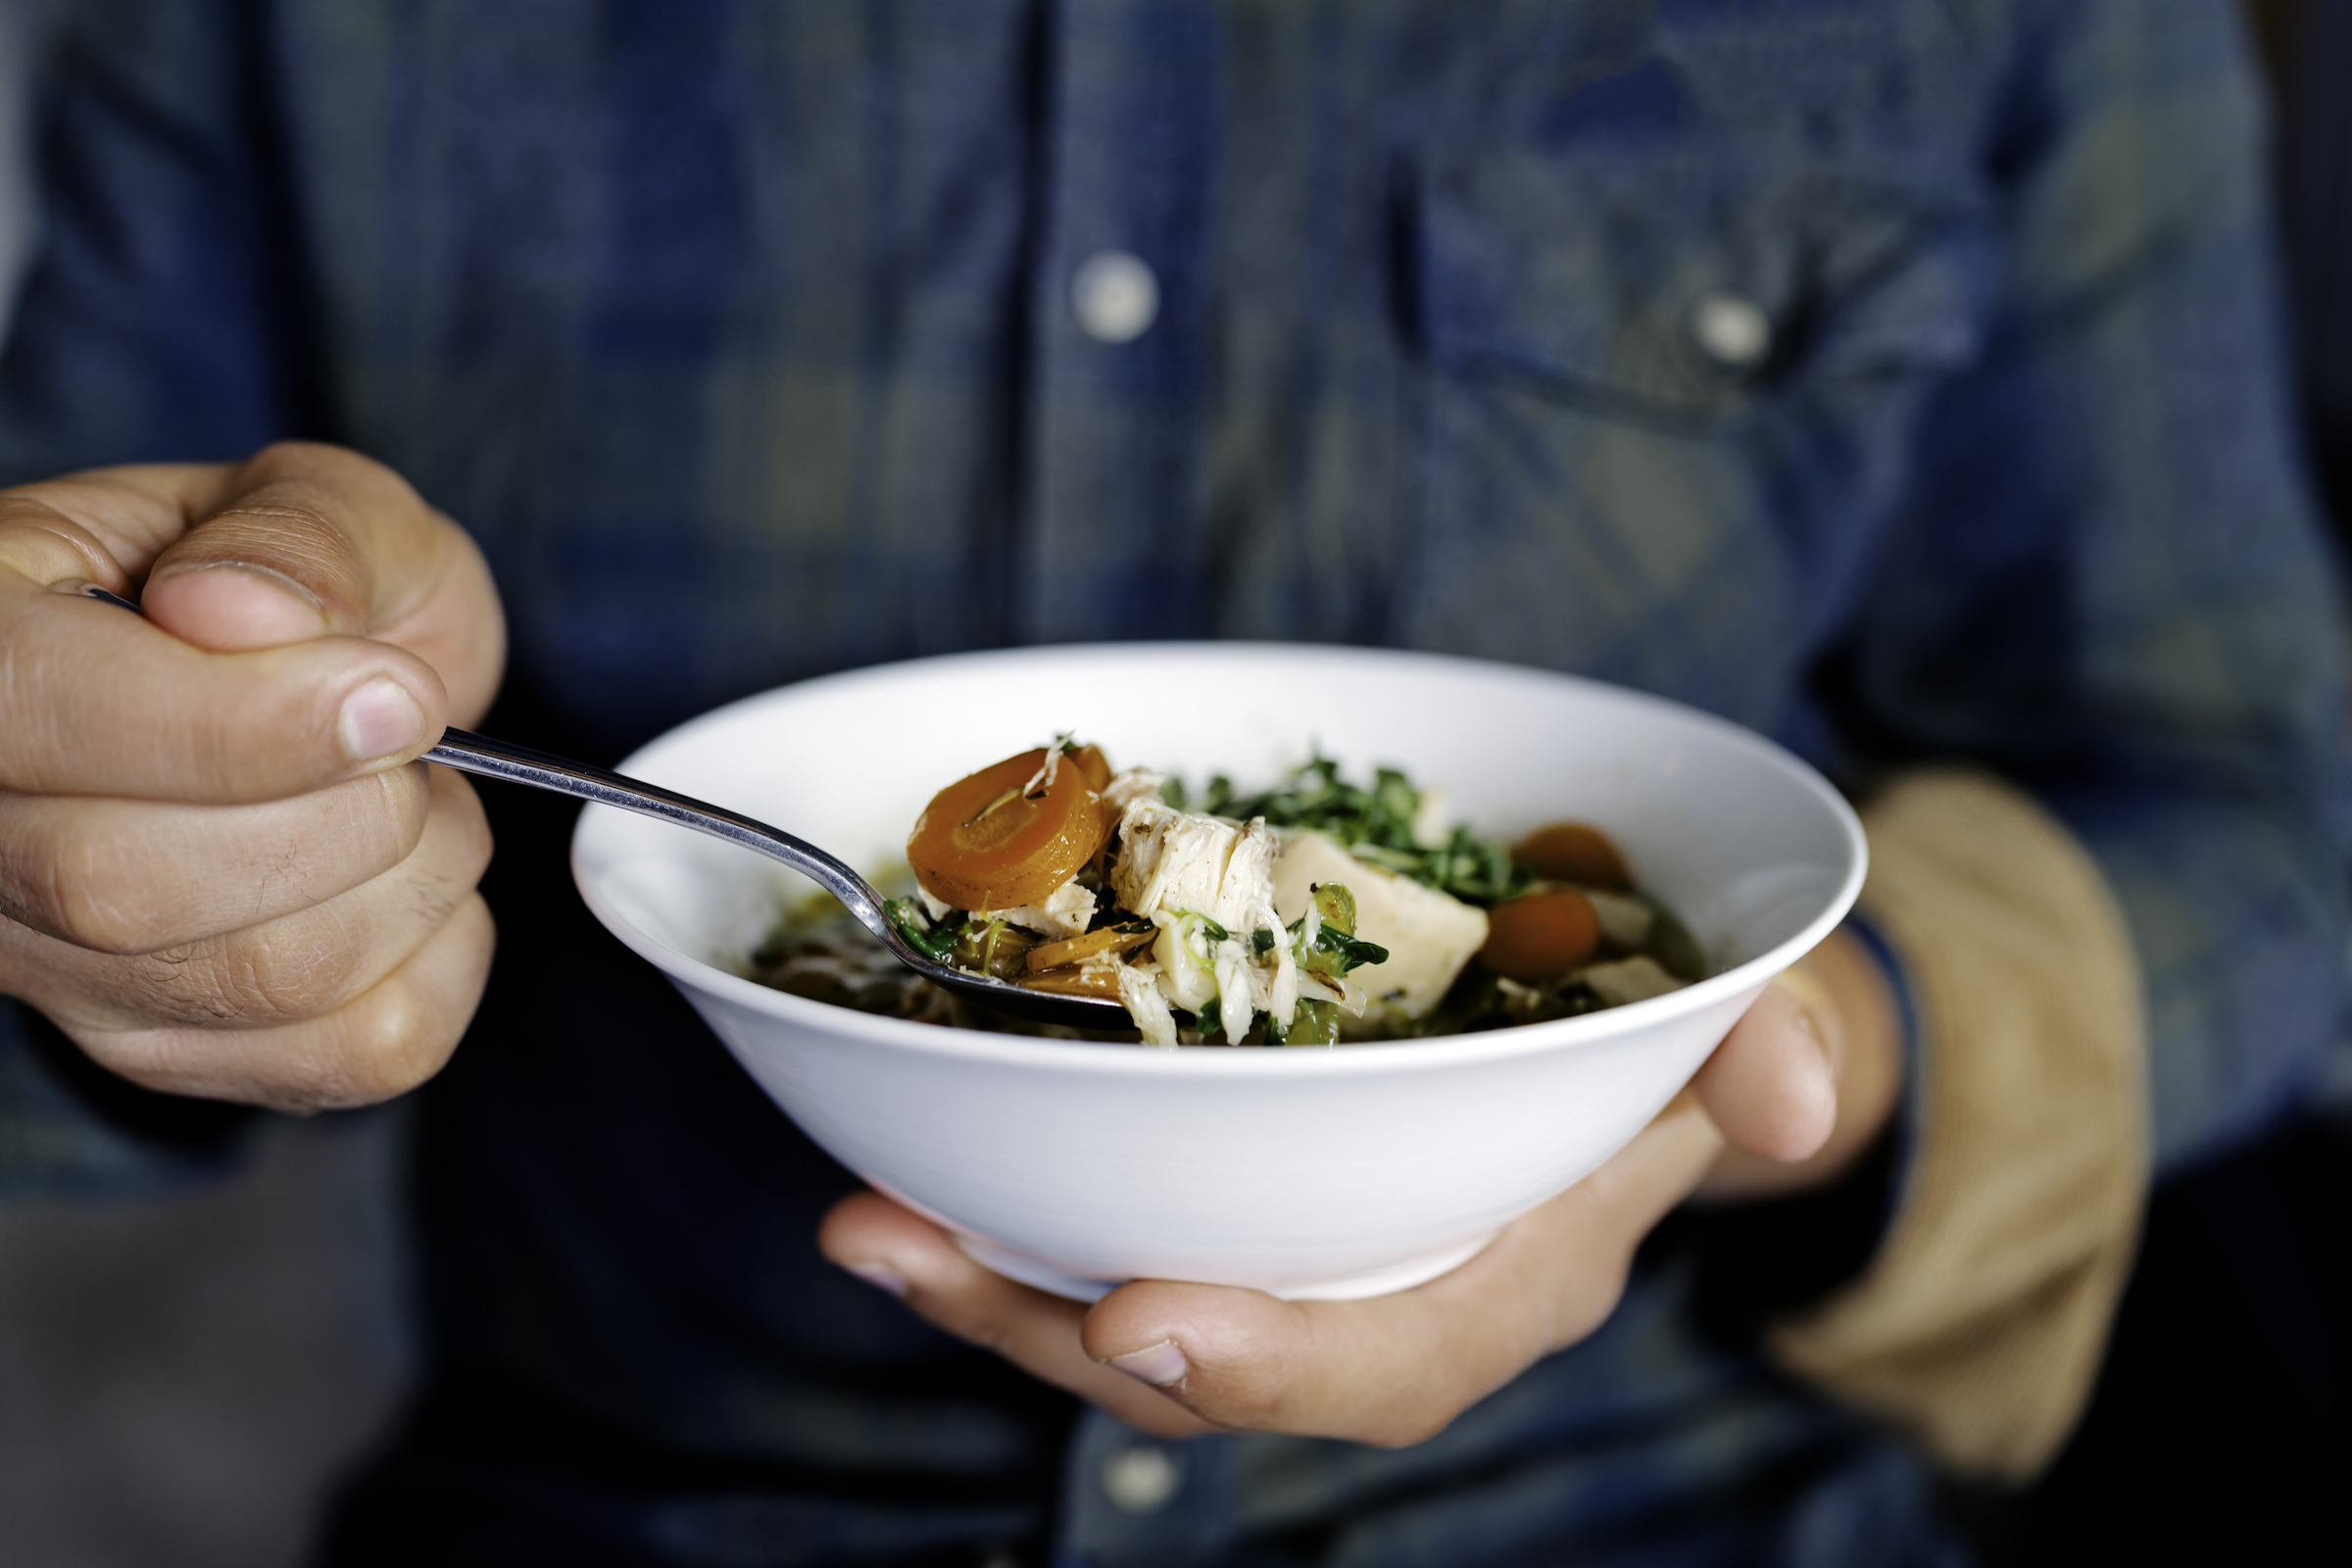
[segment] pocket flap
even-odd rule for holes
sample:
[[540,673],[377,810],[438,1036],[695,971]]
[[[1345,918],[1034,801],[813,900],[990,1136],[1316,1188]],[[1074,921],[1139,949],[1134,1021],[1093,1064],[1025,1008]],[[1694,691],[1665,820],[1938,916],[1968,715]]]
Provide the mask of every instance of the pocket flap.
[[1424,164],[1414,195],[1411,307],[1432,364],[1446,374],[1507,382],[1675,419],[1708,421],[1734,416],[1773,390],[1830,377],[1959,367],[1977,354],[1984,251],[1975,224],[1915,197],[1818,174],[1746,179],[1724,161],[1572,150],[1489,152]]

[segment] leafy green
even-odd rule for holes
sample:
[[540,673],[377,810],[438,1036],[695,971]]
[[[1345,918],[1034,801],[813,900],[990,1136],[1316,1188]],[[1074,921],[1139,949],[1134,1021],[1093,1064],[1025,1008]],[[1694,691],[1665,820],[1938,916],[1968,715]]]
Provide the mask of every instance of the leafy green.
[[1230,933],[1218,922],[1206,915],[1191,910],[1175,908],[1168,912],[1178,918],[1196,920],[1202,933],[1212,942],[1223,942],[1230,939]]
[[1385,947],[1354,938],[1357,909],[1351,893],[1343,883],[1316,883],[1310,893],[1319,921],[1313,944],[1303,946],[1304,916],[1287,927],[1294,943],[1295,959],[1300,967],[1326,980],[1338,981],[1354,968],[1385,962],[1392,956]]
[[1251,948],[1254,956],[1263,956],[1271,953],[1276,946],[1277,940],[1275,932],[1268,928],[1260,927],[1251,933]]
[[1318,930],[1315,947],[1318,953],[1331,955],[1339,961],[1333,965],[1333,972],[1343,975],[1352,969],[1386,962],[1391,956],[1389,950],[1379,945],[1359,940],[1325,925]]
[[1298,1003],[1293,1022],[1280,1043],[1291,1046],[1327,1046],[1337,1044],[1340,1034],[1340,1010],[1337,1004],[1303,999]]
[[1208,1041],[1222,1031],[1221,998],[1211,996],[1196,1012],[1196,1026],[1203,1041]]
[[[1489,906],[1527,890],[1532,878],[1512,863],[1506,848],[1456,826],[1442,845],[1427,848],[1414,841],[1411,826],[1423,797],[1401,771],[1379,768],[1369,789],[1345,780],[1334,760],[1318,756],[1269,790],[1252,796],[1238,793],[1222,774],[1208,780],[1200,809],[1210,814],[1244,820],[1260,815],[1273,827],[1307,829],[1326,834],[1368,862],[1473,904]],[[1160,791],[1169,804],[1181,809],[1187,793],[1173,778]]]
[[957,944],[963,924],[960,920],[952,925],[932,926],[912,899],[887,899],[883,906],[885,915],[894,928],[917,951],[935,961],[945,960]]

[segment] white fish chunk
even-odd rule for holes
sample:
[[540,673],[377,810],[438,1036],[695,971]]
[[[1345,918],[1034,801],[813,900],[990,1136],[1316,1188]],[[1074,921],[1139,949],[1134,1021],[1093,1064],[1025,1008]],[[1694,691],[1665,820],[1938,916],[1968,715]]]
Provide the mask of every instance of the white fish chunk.
[[1225,1037],[1235,1043],[1249,1030],[1254,1011],[1269,1011],[1287,1021],[1298,996],[1295,970],[1279,940],[1270,956],[1257,956],[1250,938],[1260,928],[1280,934],[1281,922],[1274,912],[1273,867],[1283,846],[1259,819],[1242,825],[1222,818],[1176,810],[1152,795],[1130,796],[1120,815],[1118,854],[1110,872],[1117,905],[1160,926],[1152,951],[1165,1003],[1197,1014],[1213,999],[1218,1003]]
[[1645,1000],[1684,988],[1685,984],[1647,956],[1636,956],[1622,959],[1590,965],[1576,976],[1592,989],[1605,1004],[1615,1006]]
[[1313,885],[1335,881],[1348,888],[1357,908],[1357,938],[1389,949],[1388,961],[1353,970],[1348,979],[1407,1017],[1420,1017],[1434,1007],[1488,937],[1488,916],[1484,910],[1362,861],[1325,834],[1305,833],[1288,839],[1274,868],[1274,908],[1284,922],[1300,917],[1309,906]]
[[1040,904],[993,912],[1007,922],[1039,933],[1051,939],[1062,939],[1085,934],[1096,909],[1096,896],[1073,879],[1064,883]]
[[1244,831],[1240,825],[1214,817],[1175,810],[1153,796],[1132,799],[1120,814],[1118,855],[1111,873],[1118,905],[1145,918],[1179,910],[1212,915],[1220,896],[1227,865]]
[[1137,767],[1124,770],[1114,775],[1101,796],[1105,811],[1123,813],[1127,806],[1136,799],[1157,797],[1166,777],[1162,772],[1147,768]]
[[1648,939],[1656,918],[1651,907],[1637,898],[1585,888],[1581,893],[1595,912],[1602,937],[1613,946],[1623,949],[1640,949]]

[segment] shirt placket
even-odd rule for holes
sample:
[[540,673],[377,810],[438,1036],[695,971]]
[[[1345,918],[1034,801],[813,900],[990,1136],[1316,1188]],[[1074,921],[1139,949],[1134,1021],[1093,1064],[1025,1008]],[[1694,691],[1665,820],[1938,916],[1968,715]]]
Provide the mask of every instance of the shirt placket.
[[[1043,224],[1032,275],[1025,500],[1014,623],[1026,641],[1058,642],[1196,635],[1201,617],[1198,465],[1208,373],[1208,289],[1219,111],[1218,24],[1213,6],[1158,0],[1072,0],[1050,13],[1040,145]],[[1134,1568],[1210,1561],[1231,1531],[1222,1443],[1158,1443],[1092,1410],[1077,1425],[1067,1454],[1054,1560],[1057,1568]]]
[[1040,178],[1045,220],[1033,266],[1026,500],[1012,624],[1026,641],[1055,642],[1191,636],[1201,624],[1203,581],[1199,523],[1200,431],[1209,379],[1209,290],[1219,101],[1219,24],[1213,6],[1164,0],[1078,0],[1055,8],[1049,24]]
[[1055,1534],[1054,1568],[1174,1568],[1222,1560],[1232,1540],[1231,1444],[1213,1437],[1171,1443],[1146,1437],[1100,1412],[1089,1410],[1077,1425],[1065,1459],[1061,1511]]

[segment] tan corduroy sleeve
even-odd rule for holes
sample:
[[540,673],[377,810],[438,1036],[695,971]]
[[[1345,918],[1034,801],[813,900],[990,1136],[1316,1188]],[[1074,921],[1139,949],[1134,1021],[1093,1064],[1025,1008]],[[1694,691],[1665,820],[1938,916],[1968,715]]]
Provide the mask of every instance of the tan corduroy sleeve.
[[1862,907],[1905,964],[1921,1035],[1914,1140],[1894,1221],[1872,1267],[1844,1292],[1775,1331],[1770,1347],[1786,1368],[1910,1432],[1949,1467],[1988,1479],[2024,1480],[2052,1458],[2084,1405],[2135,1244],[2149,1163],[2142,987],[2123,917],[2094,862],[2062,825],[2019,792],[1984,774],[1941,770],[1906,776],[1863,811],[1873,859]]

